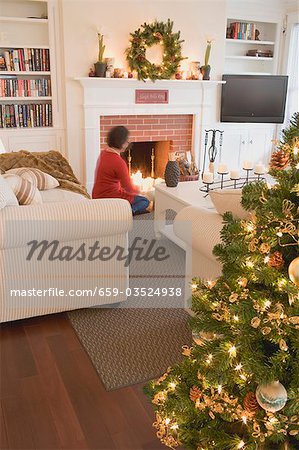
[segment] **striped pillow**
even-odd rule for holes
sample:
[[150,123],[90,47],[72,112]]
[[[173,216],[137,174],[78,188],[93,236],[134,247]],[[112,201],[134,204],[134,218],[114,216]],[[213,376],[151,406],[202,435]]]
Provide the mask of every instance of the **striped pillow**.
[[32,205],[41,204],[42,202],[41,194],[40,193],[36,186],[35,186],[27,180],[17,175],[11,174],[4,174],[3,176],[6,180],[12,189],[17,198],[20,205]]
[[11,169],[5,172],[8,174],[14,174],[19,176],[27,180],[35,186],[40,190],[46,190],[55,188],[59,186],[59,182],[55,178],[48,174],[43,172],[40,170],[35,168],[31,168],[21,167],[22,168]]

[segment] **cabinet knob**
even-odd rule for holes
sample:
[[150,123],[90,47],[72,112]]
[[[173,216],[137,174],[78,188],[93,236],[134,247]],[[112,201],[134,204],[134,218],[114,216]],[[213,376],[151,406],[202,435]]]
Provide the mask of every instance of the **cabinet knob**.
[[251,144],[253,144],[253,140],[252,139],[248,142]]
[[241,144],[242,143],[244,146],[245,144],[245,140],[242,140]]

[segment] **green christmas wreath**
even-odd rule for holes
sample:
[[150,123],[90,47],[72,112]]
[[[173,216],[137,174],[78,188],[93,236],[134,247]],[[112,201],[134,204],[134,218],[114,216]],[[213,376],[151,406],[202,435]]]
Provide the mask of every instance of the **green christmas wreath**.
[[[180,32],[173,33],[173,22],[168,19],[167,23],[155,21],[151,24],[144,24],[133,33],[131,33],[130,46],[126,51],[126,56],[130,69],[137,71],[139,81],[149,78],[153,81],[157,79],[170,79],[177,71],[181,61],[185,59],[182,55],[182,45],[183,40],[180,40]],[[160,65],[152,64],[146,57],[146,52],[147,48],[160,43],[163,47],[163,59]]]

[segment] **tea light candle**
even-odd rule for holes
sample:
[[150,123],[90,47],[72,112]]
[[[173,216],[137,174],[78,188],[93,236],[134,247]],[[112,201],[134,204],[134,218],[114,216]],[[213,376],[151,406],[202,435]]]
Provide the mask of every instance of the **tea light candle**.
[[255,174],[262,175],[265,173],[265,167],[260,161],[255,167],[255,171],[254,169]]
[[206,184],[212,184],[214,180],[214,176],[212,172],[205,172],[203,175],[203,182]]
[[244,161],[243,165],[243,169],[246,170],[252,170],[253,168],[253,163],[250,161]]
[[219,164],[217,172],[220,174],[224,174],[228,173],[228,169],[226,164]]
[[230,172],[230,179],[232,180],[236,180],[240,179],[240,175],[239,171],[235,170],[234,170]]

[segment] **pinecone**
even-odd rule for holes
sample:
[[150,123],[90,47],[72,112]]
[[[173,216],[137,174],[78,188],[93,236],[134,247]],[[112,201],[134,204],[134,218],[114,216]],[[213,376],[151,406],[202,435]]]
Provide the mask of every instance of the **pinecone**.
[[244,400],[244,407],[247,412],[253,415],[254,415],[259,408],[258,402],[257,402],[255,394],[252,392],[248,392],[245,397]]
[[201,392],[199,388],[200,387],[194,386],[190,389],[190,391],[189,396],[192,401],[195,402],[201,397]]
[[289,160],[289,155],[282,150],[279,150],[272,154],[270,164],[270,168],[272,169],[279,170],[283,170],[288,166]]
[[282,255],[279,251],[277,251],[272,254],[271,254],[269,258],[268,265],[271,267],[278,269],[282,266],[284,265],[284,261]]

